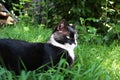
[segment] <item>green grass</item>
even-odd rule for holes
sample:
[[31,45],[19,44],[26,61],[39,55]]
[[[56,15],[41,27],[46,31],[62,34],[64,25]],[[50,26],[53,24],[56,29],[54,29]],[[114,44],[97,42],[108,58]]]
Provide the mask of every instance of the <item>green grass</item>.
[[[21,71],[23,72],[19,75],[16,75],[11,72],[8,71],[4,68],[0,67],[0,80],[120,80],[120,48],[119,44],[115,43],[114,43],[110,45],[109,46],[104,44],[105,45],[100,44],[82,43],[82,45],[79,39],[78,41],[78,45],[76,49],[75,50],[76,59],[73,65],[67,68],[61,67],[61,64],[65,64],[65,62],[63,59],[61,60],[57,69],[52,68],[49,70],[45,72],[39,71],[41,70],[33,71],[27,71],[29,72]],[[47,42],[51,34],[52,30],[52,29],[45,28],[42,26],[34,26],[29,24],[19,23],[17,25],[9,26],[7,26],[0,28],[0,38],[10,38],[14,39],[25,40],[31,42]],[[61,71],[62,69],[62,73]]]

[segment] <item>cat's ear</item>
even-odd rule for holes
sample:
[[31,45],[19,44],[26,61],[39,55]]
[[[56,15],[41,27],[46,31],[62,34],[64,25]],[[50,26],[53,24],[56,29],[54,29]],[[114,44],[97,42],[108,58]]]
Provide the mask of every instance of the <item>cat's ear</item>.
[[58,25],[57,28],[58,31],[63,31],[67,30],[67,23],[65,19],[62,19]]

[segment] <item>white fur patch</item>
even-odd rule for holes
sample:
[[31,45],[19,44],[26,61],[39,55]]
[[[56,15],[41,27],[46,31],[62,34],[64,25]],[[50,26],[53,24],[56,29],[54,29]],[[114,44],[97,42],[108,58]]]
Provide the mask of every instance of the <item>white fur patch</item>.
[[58,47],[62,48],[68,51],[68,53],[74,62],[75,57],[74,50],[74,49],[77,45],[76,36],[75,34],[75,44],[71,44],[67,43],[63,45],[64,44],[61,44],[56,41],[55,40],[53,36],[55,35],[53,34],[50,39],[49,43],[50,43],[55,46]]

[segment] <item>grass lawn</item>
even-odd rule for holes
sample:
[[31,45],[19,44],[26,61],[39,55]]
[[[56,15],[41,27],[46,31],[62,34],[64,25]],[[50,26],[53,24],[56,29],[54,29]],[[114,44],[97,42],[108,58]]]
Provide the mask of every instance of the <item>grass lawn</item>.
[[[31,71],[27,72],[23,71],[22,70],[21,75],[16,75],[11,72],[8,71],[4,68],[0,67],[0,80],[120,80],[120,48],[119,44],[115,43],[111,43],[109,46],[105,44],[99,44],[83,43],[78,40],[78,45],[75,50],[76,59],[73,65],[67,68],[61,67],[61,64],[65,64],[65,60],[62,59],[59,64],[58,69],[51,68],[51,69],[45,72],[43,72],[39,70],[35,71]],[[46,42],[49,38],[51,34],[52,30],[44,27],[42,25],[40,26],[33,26],[29,24],[19,23],[17,25],[2,27],[0,29],[0,38],[10,38],[14,39],[25,40],[31,42]],[[61,69],[62,71],[62,72],[60,71]]]

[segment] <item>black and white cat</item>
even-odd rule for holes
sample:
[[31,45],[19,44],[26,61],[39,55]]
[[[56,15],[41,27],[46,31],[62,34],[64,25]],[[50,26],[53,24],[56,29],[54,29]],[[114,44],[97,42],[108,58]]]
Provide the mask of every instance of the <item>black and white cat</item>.
[[[21,69],[23,69],[23,63],[27,70],[33,70],[37,69],[37,68],[47,64],[47,66],[51,67],[52,65],[56,65],[60,60],[62,55],[70,65],[71,64],[74,62],[75,57],[74,53],[74,49],[77,45],[77,36],[76,38],[77,33],[75,29],[75,25],[69,26],[68,27],[65,19],[63,19],[58,25],[53,32],[53,33],[50,38],[50,40],[46,43],[31,43],[24,41],[17,40],[11,39],[0,39],[0,61],[1,65],[4,65],[7,69],[12,70],[16,72],[20,72]],[[44,68],[46,68],[45,66]]]

